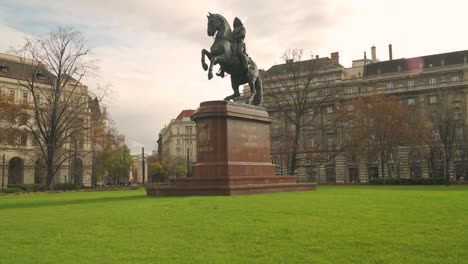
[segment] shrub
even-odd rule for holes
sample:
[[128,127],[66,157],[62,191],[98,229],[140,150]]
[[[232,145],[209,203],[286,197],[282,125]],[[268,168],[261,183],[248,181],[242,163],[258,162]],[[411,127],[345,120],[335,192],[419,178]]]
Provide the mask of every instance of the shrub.
[[22,189],[18,188],[10,188],[10,187],[6,189],[3,191],[6,193],[12,194],[10,193],[19,193],[23,191]]
[[440,177],[434,177],[430,178],[384,178],[386,179],[380,178],[369,179],[369,184],[374,185],[384,185],[382,184],[389,185],[440,185],[445,184],[445,182],[444,178]]
[[46,185],[42,184],[8,184],[7,187],[10,188],[18,189],[22,192],[38,192],[45,191],[46,189]]
[[54,184],[54,190],[59,191],[64,191],[77,190],[79,186],[77,184],[71,183],[57,183],[59,184]]

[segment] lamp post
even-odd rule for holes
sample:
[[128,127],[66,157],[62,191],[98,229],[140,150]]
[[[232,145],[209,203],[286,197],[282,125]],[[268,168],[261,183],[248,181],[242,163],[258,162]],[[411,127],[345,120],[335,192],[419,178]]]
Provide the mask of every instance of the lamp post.
[[190,150],[191,149],[187,148],[187,171],[186,175],[187,177],[191,177],[190,166]]
[[145,183],[145,160],[144,147],[142,147],[142,180],[144,186]]

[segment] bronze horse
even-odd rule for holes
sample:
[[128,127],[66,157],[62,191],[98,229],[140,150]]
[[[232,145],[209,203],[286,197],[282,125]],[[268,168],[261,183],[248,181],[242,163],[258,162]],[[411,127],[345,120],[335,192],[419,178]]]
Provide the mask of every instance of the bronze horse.
[[[232,47],[232,40],[231,36],[232,32],[230,25],[224,17],[218,14],[213,14],[209,13],[208,20],[207,34],[211,37],[216,37],[209,51],[205,49],[202,50],[202,56],[201,60],[203,69],[208,72],[208,78],[209,80],[213,78],[213,65],[220,64],[221,70],[231,75],[231,85],[234,92],[233,94],[223,99],[227,101],[240,97],[239,86],[248,83],[251,91],[248,104],[251,104],[260,106],[263,101],[263,96],[262,83],[257,66],[253,60],[249,57],[248,60],[248,70],[246,71],[243,69],[241,61]],[[205,54],[211,62],[208,68],[208,66],[205,61]],[[224,77],[221,73],[220,77]]]

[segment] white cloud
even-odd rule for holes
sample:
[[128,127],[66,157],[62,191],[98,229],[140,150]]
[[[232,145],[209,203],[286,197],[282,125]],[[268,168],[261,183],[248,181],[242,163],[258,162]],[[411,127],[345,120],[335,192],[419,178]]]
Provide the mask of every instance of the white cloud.
[[[22,31],[36,33],[29,25],[74,25],[90,39],[90,43],[100,61],[100,78],[89,82],[91,88],[95,82],[111,83],[116,93],[108,103],[110,112],[114,118],[120,131],[125,134],[134,151],[139,152],[142,145],[149,149],[154,147],[158,131],[183,109],[196,108],[201,101],[220,99],[232,93],[229,80],[217,78],[209,81],[200,64],[200,49],[209,47],[213,40],[206,35],[206,15],[208,11],[222,14],[231,22],[235,16],[240,16],[247,28],[247,46],[249,53],[256,61],[260,68],[268,68],[275,63],[281,63],[280,57],[283,51],[289,48],[301,48],[322,56],[329,56],[329,52],[340,51],[342,65],[350,66],[352,60],[362,58],[364,49],[369,52],[371,45],[376,45],[379,58],[384,60],[388,58],[387,45],[393,43],[394,57],[408,57],[466,49],[467,37],[460,30],[467,4],[462,1],[446,0],[443,4],[439,2],[391,0],[357,0],[351,1],[327,0],[291,0],[286,2],[281,0],[259,1],[242,0],[210,1],[157,1],[149,0],[135,1],[87,0],[75,1],[29,0],[27,4],[7,0],[8,6],[17,8],[7,10],[0,8],[0,34],[9,38],[0,38],[0,49],[5,50],[9,45],[21,42]],[[41,12],[34,12],[37,7]]]

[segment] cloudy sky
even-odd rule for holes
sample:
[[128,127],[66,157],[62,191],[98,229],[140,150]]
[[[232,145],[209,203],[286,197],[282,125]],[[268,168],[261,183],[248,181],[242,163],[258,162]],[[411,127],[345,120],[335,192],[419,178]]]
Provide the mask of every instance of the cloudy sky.
[[157,132],[183,109],[196,109],[201,101],[221,99],[232,93],[229,80],[218,78],[208,81],[200,63],[200,50],[210,46],[213,40],[206,35],[207,12],[223,14],[231,23],[235,16],[240,17],[247,29],[246,43],[249,53],[261,68],[267,69],[276,63],[281,63],[281,55],[286,49],[299,48],[322,57],[336,51],[340,53],[340,63],[348,68],[352,60],[362,58],[365,50],[369,55],[371,45],[377,46],[377,55],[380,60],[388,60],[388,44],[393,43],[393,58],[410,57],[468,49],[468,34],[464,31],[467,4],[460,0],[431,1],[403,0],[280,0],[257,1],[247,0],[197,1],[117,0],[0,0],[0,52],[6,53],[10,46],[21,45],[24,35],[35,35],[45,33],[59,26],[73,26],[84,34],[95,57],[99,60],[100,74],[86,84],[92,89],[98,83],[104,85],[111,84],[114,94],[107,99],[106,104],[120,132],[126,135],[127,143],[136,154],[144,146],[147,152],[156,149]]

